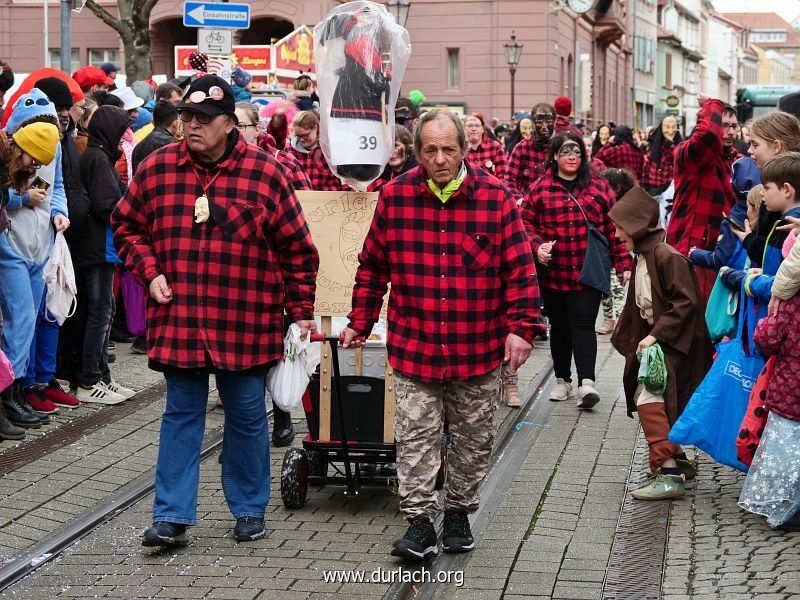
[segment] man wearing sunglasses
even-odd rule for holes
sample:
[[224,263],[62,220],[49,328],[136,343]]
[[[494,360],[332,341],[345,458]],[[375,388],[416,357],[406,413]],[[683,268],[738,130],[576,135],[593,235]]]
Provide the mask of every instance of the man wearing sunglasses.
[[186,527],[196,523],[200,447],[202,443],[210,373],[216,374],[216,383],[225,400],[225,442],[221,458],[223,491],[236,523],[233,533],[238,542],[264,538],[264,515],[270,492],[268,425],[265,402],[265,373],[283,356],[283,311],[300,327],[303,336],[316,329],[313,314],[318,257],[296,195],[274,158],[239,136],[234,97],[230,84],[212,74],[194,80],[177,109],[184,124],[185,140],[158,149],[142,161],[127,192],[112,216],[116,244],[128,269],[149,291],[147,328],[148,356],[151,368],[164,372],[167,388],[167,403],[162,422],[152,526],[144,533],[143,546],[186,545]]
[[510,157],[506,173],[506,182],[514,198],[521,199],[525,194],[531,185],[544,174],[549,151],[549,143],[555,132],[556,112],[554,107],[546,103],[539,103],[534,106],[531,112],[531,119],[533,123],[533,136],[518,143],[515,147]]

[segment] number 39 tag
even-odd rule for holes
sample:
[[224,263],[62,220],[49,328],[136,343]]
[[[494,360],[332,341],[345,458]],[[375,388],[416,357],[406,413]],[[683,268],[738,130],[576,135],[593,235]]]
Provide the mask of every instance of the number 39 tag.
[[360,150],[375,150],[377,147],[377,137],[373,135],[374,136],[359,136],[358,141]]
[[329,145],[332,165],[359,164],[367,164],[376,165],[385,164],[393,148],[390,139],[385,139],[385,134],[381,123],[358,119],[331,119],[329,123]]

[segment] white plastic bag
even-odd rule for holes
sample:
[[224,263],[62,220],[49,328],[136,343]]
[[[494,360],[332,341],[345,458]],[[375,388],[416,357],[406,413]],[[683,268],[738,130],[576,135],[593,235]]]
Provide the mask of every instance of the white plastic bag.
[[370,183],[381,175],[394,149],[394,109],[411,51],[410,39],[407,31],[395,22],[394,18],[382,4],[360,0],[335,7],[314,29],[314,51],[318,94],[320,98],[320,144],[324,155],[333,172],[344,182],[359,191],[365,191]]
[[284,354],[280,362],[270,370],[267,376],[267,387],[273,400],[280,409],[286,412],[291,412],[299,406],[303,395],[308,386],[311,376],[320,362],[320,345],[310,343],[310,334],[307,334],[305,340],[300,340],[300,327],[293,322],[284,340]]
[[74,314],[77,306],[77,286],[70,252],[62,232],[57,232],[49,260],[44,267],[43,275],[47,289],[46,302],[46,307],[61,327],[66,319]]

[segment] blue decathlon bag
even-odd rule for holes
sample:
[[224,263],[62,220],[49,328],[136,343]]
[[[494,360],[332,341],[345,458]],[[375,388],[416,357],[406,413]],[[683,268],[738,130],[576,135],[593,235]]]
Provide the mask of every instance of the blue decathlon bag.
[[747,407],[751,391],[766,361],[752,342],[756,318],[753,302],[745,293],[742,285],[737,333],[735,338],[719,344],[717,357],[708,373],[694,393],[683,412],[671,429],[668,439],[674,443],[693,445],[704,451],[718,462],[746,472],[749,468],[738,460],[736,442]]
[[707,303],[705,315],[706,322],[711,341],[717,343],[726,337],[733,338],[737,330],[738,294],[733,290],[728,289],[722,282],[721,274],[718,275]]

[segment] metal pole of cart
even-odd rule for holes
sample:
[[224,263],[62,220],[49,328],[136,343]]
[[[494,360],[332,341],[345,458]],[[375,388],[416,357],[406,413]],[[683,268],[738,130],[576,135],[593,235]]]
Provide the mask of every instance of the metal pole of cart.
[[347,483],[347,494],[352,495],[358,494],[355,487],[349,455],[348,442],[344,412],[342,394],[343,394],[338,357],[338,346],[339,340],[335,337],[328,337],[332,352],[333,380],[333,386],[335,391],[340,427],[340,433],[345,472]]

